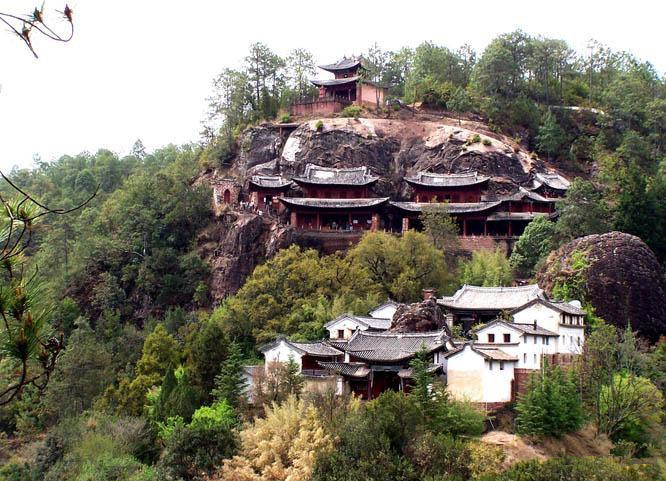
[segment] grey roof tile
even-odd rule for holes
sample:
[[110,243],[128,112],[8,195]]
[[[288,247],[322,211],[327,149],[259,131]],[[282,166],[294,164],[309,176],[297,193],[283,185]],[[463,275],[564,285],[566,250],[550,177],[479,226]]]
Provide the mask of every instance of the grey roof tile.
[[452,296],[438,299],[438,303],[443,306],[458,309],[498,310],[507,309],[512,309],[519,307],[536,298],[542,295],[543,291],[537,284],[514,287],[485,287],[465,285],[461,288]]

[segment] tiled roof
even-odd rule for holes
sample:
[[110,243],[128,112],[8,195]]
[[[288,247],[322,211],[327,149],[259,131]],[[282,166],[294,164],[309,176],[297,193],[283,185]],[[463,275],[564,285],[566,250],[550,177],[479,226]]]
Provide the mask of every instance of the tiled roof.
[[293,178],[294,181],[298,183],[333,185],[348,185],[359,186],[371,184],[377,181],[378,177],[369,175],[368,170],[366,166],[347,168],[336,168],[319,166],[314,164],[308,163],[302,176]]
[[586,315],[586,312],[580,308],[568,302],[562,301],[554,301],[545,299],[540,297],[529,302],[512,310],[511,313],[519,312],[524,309],[529,307],[535,303],[538,302],[559,312],[567,313],[568,314],[582,316]]
[[499,200],[504,201],[520,201],[526,198],[536,202],[553,203],[557,202],[560,199],[545,197],[535,192],[530,191],[522,187],[521,186],[516,193],[506,196],[500,198]]
[[550,218],[551,214],[539,212],[496,212],[489,215],[486,220],[489,221],[517,220],[532,220],[539,216],[545,216]]
[[422,186],[435,187],[451,187],[470,186],[483,183],[489,180],[489,177],[477,175],[477,172],[444,174],[425,172],[419,172],[413,177],[404,179],[409,183]]
[[359,78],[357,75],[352,77],[335,79],[324,79],[320,80],[316,79],[311,80],[311,83],[317,86],[330,86],[343,85],[349,83],[355,83]]
[[291,181],[280,176],[271,176],[253,175],[250,180],[250,183],[256,186],[266,188],[285,188],[291,185]]
[[483,348],[473,347],[474,350],[482,355],[487,358],[492,360],[505,361],[517,361],[518,357],[512,356],[498,348]]
[[370,369],[365,363],[353,363],[331,362],[317,362],[323,368],[345,376],[360,378],[366,376],[370,373]]
[[344,58],[333,64],[320,65],[319,68],[329,71],[345,70],[359,66],[361,66],[361,59],[355,58]]
[[467,203],[448,203],[444,204],[430,203],[404,202],[392,202],[390,204],[402,210],[413,212],[422,212],[424,208],[440,206],[446,206],[447,212],[451,214],[474,212],[479,212],[491,209],[501,204],[501,201],[489,202]]
[[372,317],[377,317],[373,314],[387,307],[392,307],[396,310],[401,304],[397,302],[390,300],[388,300],[371,310],[368,314]]
[[426,333],[376,333],[364,331],[357,331],[347,344],[346,352],[357,358],[372,361],[399,361],[409,359],[425,345],[426,349],[431,352],[446,347],[447,335],[445,331],[441,331]]
[[367,316],[360,316],[349,314],[343,314],[325,324],[324,327],[327,328],[333,325],[339,321],[347,318],[370,329],[377,330],[386,330],[390,328],[391,324],[391,319],[383,318],[378,318]]
[[477,332],[483,331],[490,327],[495,325],[500,324],[521,332],[525,334],[531,334],[536,335],[557,337],[559,335],[554,332],[541,327],[538,325],[523,323],[508,322],[501,319],[497,319],[493,321],[482,326],[477,329]]
[[[411,367],[409,368],[402,369],[398,371],[398,376],[402,378],[406,378],[408,379],[412,378],[413,374],[413,370]],[[439,364],[432,364],[427,368],[427,372],[432,373],[436,373],[441,370],[443,370],[443,365]]]
[[566,190],[569,188],[570,184],[569,180],[560,175],[556,173],[537,173],[535,176],[534,188],[538,188],[543,184],[553,189],[560,190]]
[[349,209],[374,207],[382,205],[389,199],[388,197],[382,198],[345,199],[304,198],[290,198],[280,197],[279,200],[288,207],[308,207],[315,208],[338,209]]
[[314,356],[335,356],[343,354],[343,352],[331,346],[325,341],[299,342],[291,341],[280,335],[275,341],[260,348],[261,353],[273,348],[283,341],[301,354],[306,354]]
[[532,285],[515,287],[484,287],[465,285],[461,288],[452,296],[439,299],[438,304],[455,309],[488,310],[493,310],[512,309],[521,306],[534,299],[542,295],[542,290],[536,284]]

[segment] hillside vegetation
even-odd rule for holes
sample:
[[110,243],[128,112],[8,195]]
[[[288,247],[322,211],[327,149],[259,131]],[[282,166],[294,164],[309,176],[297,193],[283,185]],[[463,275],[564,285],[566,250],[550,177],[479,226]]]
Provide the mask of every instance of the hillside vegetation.
[[[663,397],[666,386],[666,344],[663,340],[663,292],[653,287],[663,281],[666,258],[666,83],[649,63],[596,44],[590,56],[575,53],[564,42],[515,32],[495,38],[482,53],[465,46],[455,50],[430,43],[389,53],[375,45],[364,53],[370,79],[390,85],[391,107],[366,108],[352,130],[380,124],[388,134],[358,138],[387,150],[357,150],[361,156],[371,151],[382,162],[413,146],[402,126],[425,131],[435,146],[445,145],[450,129],[485,135],[491,144],[476,146],[499,159],[497,176],[518,184],[532,165],[555,168],[576,179],[557,209],[559,216],[555,223],[539,217],[528,226],[509,259],[499,251],[482,251],[466,259],[454,255],[457,239],[448,215],[424,216],[425,231],[397,235],[370,233],[348,251],[329,255],[302,247],[238,250],[245,271],[224,297],[215,295],[216,276],[235,275],[210,262],[209,253],[241,241],[258,245],[263,221],[243,220],[245,228],[227,220],[238,213],[214,213],[209,180],[213,171],[225,176],[250,167],[243,143],[262,122],[281,118],[291,101],[314,94],[306,79],[314,75],[313,55],[301,49],[282,59],[263,44],[253,44],[241,69],[225,69],[215,81],[203,145],[168,146],[148,153],[138,141],[131,154],[121,158],[106,150],[69,156],[10,173],[13,182],[50,207],[68,209],[96,196],[82,208],[65,215],[44,216],[35,225],[31,244],[21,257],[1,266],[19,280],[0,289],[0,309],[6,322],[0,354],[0,393],[20,380],[22,364],[32,373],[46,369],[41,345],[62,336],[64,346],[46,385],[28,383],[10,403],[0,396],[0,480],[377,480],[436,480],[521,481],[561,479],[653,480],[665,478]],[[567,372],[549,368],[531,381],[529,394],[490,421],[471,404],[450,399],[419,358],[414,364],[416,385],[410,395],[389,392],[370,402],[302,392],[303,379],[291,363],[268,371],[254,392],[256,403],[250,406],[243,395],[244,366],[260,363],[258,347],[281,333],[299,341],[321,338],[325,322],[344,312],[362,314],[387,299],[416,303],[426,287],[448,295],[463,283],[496,286],[534,277],[539,271],[555,297],[583,300],[589,328],[585,353]],[[641,276],[624,275],[629,266],[604,271],[594,263],[604,257],[571,247],[595,242],[574,239],[616,230],[628,234],[627,258],[640,251]],[[515,454],[479,437],[491,426],[518,435],[519,442],[536,445],[537,459],[510,459]],[[638,303],[662,305],[662,309],[620,309],[614,301],[635,302],[635,298],[613,296],[615,285],[643,294]],[[313,155],[324,155],[340,146],[317,144],[303,126],[294,137],[311,143]],[[567,439],[578,440],[585,447],[555,456]],[[551,252],[566,252],[567,260],[558,266],[547,260]],[[351,119],[321,119],[342,132]],[[2,195],[9,199],[16,192],[7,186]],[[652,289],[635,287],[651,278]],[[425,159],[427,169],[443,159]],[[583,274],[601,272],[592,283]],[[516,153],[515,172],[506,167]],[[387,177],[382,188],[396,188]]]

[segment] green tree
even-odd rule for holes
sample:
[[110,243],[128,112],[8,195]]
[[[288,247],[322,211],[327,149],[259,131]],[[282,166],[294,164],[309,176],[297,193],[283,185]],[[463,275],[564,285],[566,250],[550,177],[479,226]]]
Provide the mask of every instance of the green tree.
[[461,267],[461,282],[464,284],[487,287],[500,286],[510,286],[513,280],[513,275],[510,263],[505,254],[499,248],[493,251],[489,250],[481,250],[473,252],[471,260],[463,261]]
[[553,248],[553,238],[556,232],[556,225],[545,216],[536,216],[527,226],[522,234],[516,243],[510,258],[510,265],[522,276],[529,276],[533,275],[535,268],[539,262],[547,256]]
[[559,366],[553,367],[544,362],[544,366],[541,372],[532,374],[525,394],[520,396],[516,407],[518,414],[516,421],[518,432],[522,434],[545,436],[560,437],[564,434],[578,430],[583,425],[584,415],[580,396],[572,373],[565,374]]
[[215,377],[220,372],[220,367],[229,356],[229,341],[222,324],[218,320],[203,318],[187,336],[184,349],[185,367],[193,385],[199,392],[199,397],[208,403],[212,398],[211,392],[215,386]]
[[348,256],[361,267],[369,272],[371,281],[380,285],[386,297],[402,302],[414,301],[420,298],[424,288],[433,287],[440,292],[445,292],[451,289],[453,282],[453,277],[446,264],[443,252],[435,247],[430,239],[424,234],[410,230],[399,238],[382,232],[366,234],[356,246],[350,250]]
[[560,242],[566,242],[586,235],[603,233],[610,230],[609,216],[610,212],[602,193],[595,186],[592,182],[577,177],[571,184],[565,196],[557,205],[558,218],[556,224],[556,235]]
[[460,126],[461,124],[461,114],[468,112],[472,107],[472,102],[470,97],[466,90],[462,87],[457,87],[451,96],[446,105],[448,110],[455,112],[458,116],[458,120]]
[[538,131],[537,140],[537,144],[540,151],[547,154],[549,160],[554,156],[558,155],[565,140],[565,135],[557,120],[549,109],[543,118],[543,119]]
[[243,396],[246,388],[246,383],[243,371],[243,358],[241,349],[238,343],[231,342],[229,348],[229,353],[227,358],[222,365],[220,372],[215,378],[215,387],[211,394],[217,400],[221,400],[225,399],[232,407],[238,407],[241,402]]
[[450,254],[458,250],[459,246],[458,231],[458,226],[450,215],[446,204],[440,204],[434,203],[423,207],[420,217],[424,227],[425,233],[429,236],[436,247],[446,253]]

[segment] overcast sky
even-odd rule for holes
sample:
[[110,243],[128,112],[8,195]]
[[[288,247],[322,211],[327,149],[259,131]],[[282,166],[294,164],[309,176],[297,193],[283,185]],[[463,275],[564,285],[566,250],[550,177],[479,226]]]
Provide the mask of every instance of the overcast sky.
[[[662,74],[666,69],[663,22],[666,17],[665,2],[636,0],[629,2],[595,1],[551,1],[545,9],[536,1],[378,1],[363,2],[178,0],[73,0],[76,29],[75,39],[67,45],[35,40],[40,58],[35,60],[17,39],[0,26],[0,169],[31,165],[35,154],[48,161],[65,154],[108,148],[123,155],[139,137],[148,148],[197,140],[212,78],[225,67],[238,67],[252,42],[261,41],[283,56],[296,46],[312,50],[318,63],[330,63],[345,55],[361,52],[375,41],[386,50],[406,45],[415,46],[427,39],[454,49],[467,42],[480,52],[494,36],[520,28],[531,34],[563,39],[576,49],[583,50],[590,37],[652,62]],[[0,11],[28,12],[43,0],[2,0]],[[47,10],[62,9],[61,0],[45,0]]]

